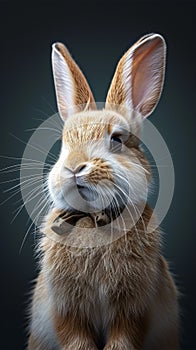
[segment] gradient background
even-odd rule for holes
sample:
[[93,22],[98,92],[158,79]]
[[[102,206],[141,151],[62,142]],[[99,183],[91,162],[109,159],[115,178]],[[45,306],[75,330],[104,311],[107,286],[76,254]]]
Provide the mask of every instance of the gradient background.
[[[68,47],[89,81],[97,101],[103,101],[117,62],[126,49],[144,34],[152,32],[162,33],[168,43],[167,68],[165,86],[160,103],[151,117],[152,121],[162,134],[171,152],[175,168],[176,180],[175,194],[169,212],[162,225],[164,232],[164,254],[171,263],[171,269],[175,275],[177,284],[181,292],[181,332],[182,350],[196,350],[195,328],[196,320],[195,242],[195,228],[193,224],[195,179],[193,158],[194,154],[194,138],[196,70],[195,65],[195,6],[193,2],[185,1],[170,2],[114,1],[86,1],[79,3],[72,0],[70,4],[44,1],[39,3],[28,3],[24,5],[1,2],[0,6],[1,64],[1,72],[2,98],[0,135],[1,155],[21,158],[25,145],[9,134],[11,133],[27,142],[30,134],[24,130],[40,125],[39,117],[43,120],[48,116],[52,115],[56,108],[50,61],[51,44],[56,41],[63,41]],[[0,350],[24,349],[25,339],[25,312],[32,279],[36,276],[36,266],[33,254],[34,237],[32,233],[28,237],[20,255],[19,252],[20,246],[27,227],[28,214],[24,210],[12,224],[13,211],[18,206],[14,203],[19,197],[8,200],[1,208],[1,231],[0,252],[1,280],[0,292],[1,310],[0,308],[1,325]],[[15,160],[0,158],[1,168],[14,164]],[[2,184],[1,199],[5,200],[9,195],[2,191],[9,187]],[[1,174],[1,181],[13,178],[14,174]]]

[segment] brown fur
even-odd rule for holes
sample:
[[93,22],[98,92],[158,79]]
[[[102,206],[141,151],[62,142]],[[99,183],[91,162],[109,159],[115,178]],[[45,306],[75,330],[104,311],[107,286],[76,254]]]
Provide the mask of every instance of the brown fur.
[[[108,340],[104,350],[113,349],[123,350],[128,349],[143,349],[147,336],[150,332],[151,318],[158,317],[164,320],[163,328],[147,340],[147,349],[157,349],[164,339],[165,346],[160,349],[169,350],[178,349],[177,330],[177,306],[176,302],[177,292],[173,282],[169,274],[167,265],[160,253],[160,239],[158,230],[145,234],[143,225],[147,224],[153,212],[147,205],[142,216],[134,228],[124,236],[110,245],[97,248],[87,249],[74,248],[54,241],[45,235],[42,244],[43,255],[42,268],[36,289],[41,291],[41,298],[46,299],[51,287],[53,298],[53,318],[56,335],[61,349],[71,350],[76,349],[97,349],[95,344],[99,342],[102,335]],[[96,323],[97,312],[101,309],[100,289],[108,300],[105,312],[107,316],[102,325]],[[29,349],[45,349],[40,345],[29,345]],[[164,327],[168,328],[170,336],[165,339]],[[31,334],[30,344],[36,343]],[[158,316],[152,315],[152,308],[156,312]],[[47,289],[46,281],[50,282],[50,288]],[[82,219],[77,224],[83,226]],[[36,291],[34,300],[36,304]]]
[[[130,55],[133,62],[132,63],[130,81],[131,89],[130,93],[132,100],[133,108],[137,107],[139,103],[141,86],[143,81],[145,81],[145,75],[148,76],[148,69],[145,68],[153,63],[153,56],[159,51],[165,51],[165,45],[161,37],[155,37],[150,40],[145,41],[150,35],[142,38],[129,49],[123,56],[119,62],[116,69],[110,88],[107,95],[106,101],[106,105],[113,105],[117,107],[120,111],[127,98],[124,84],[123,79],[123,71],[125,62]],[[159,77],[157,81],[157,86],[154,90],[151,98],[142,103],[139,109],[140,113],[144,116],[151,114],[156,105],[161,95],[164,78],[165,62],[165,54],[159,56]]]
[[[111,236],[113,222],[98,228],[92,214],[80,215],[74,227],[59,235],[52,230],[53,224],[60,215],[63,219],[64,212],[56,208],[50,211],[44,222],[42,230],[43,234],[39,247],[41,266],[34,293],[32,308],[31,328],[28,347],[29,350],[179,350],[178,329],[178,293],[165,260],[161,254],[161,241],[160,234],[153,211],[146,203],[136,222],[124,212],[120,215],[123,219],[125,231],[116,236]],[[91,171],[85,175],[88,183],[95,184],[102,180],[106,181],[111,188],[116,178],[109,160],[104,160],[103,138],[105,134],[111,139],[113,125],[132,127],[125,142],[124,153],[110,154],[118,169],[123,169],[122,174],[131,174],[133,180],[139,179],[134,189],[143,192],[143,179],[148,183],[150,179],[150,167],[140,148],[138,139],[142,118],[151,112],[155,106],[161,93],[164,70],[163,39],[156,35],[147,35],[136,43],[123,57],[117,67],[106,101],[106,110],[85,112],[78,113],[68,118],[63,131],[63,144],[66,149],[67,158],[61,157],[50,173],[53,189],[58,195],[65,184],[66,178],[61,176],[59,169],[67,168],[69,174],[85,164],[91,163]],[[67,62],[74,85],[75,103],[79,104],[94,100],[85,79],[66,49],[62,44],[55,44],[57,48]],[[156,91],[152,91],[149,99],[142,103],[140,112],[134,109],[139,93],[141,71],[150,69],[149,62],[157,53],[161,55],[158,67]],[[124,104],[128,98],[123,79],[124,66],[128,53],[132,54],[131,71],[133,112],[129,113],[125,112]],[[89,157],[89,149],[93,143],[102,147],[102,155]],[[118,113],[107,110],[111,105],[119,105]],[[153,229],[147,230],[149,220]],[[145,77],[149,86],[148,73]],[[67,178],[67,187],[71,179]],[[72,217],[77,217],[76,212]],[[107,220],[107,215],[102,217]]]
[[[75,99],[74,104],[77,106],[83,105],[90,101],[92,109],[93,104],[95,108],[95,103],[94,98],[87,82],[85,78],[77,64],[76,64],[63,44],[57,42],[56,47],[57,49],[62,55],[65,59],[67,63],[71,73],[73,77],[73,81],[75,82],[75,87],[80,87],[80,89],[75,89]],[[64,100],[63,102],[62,100],[62,106],[63,104]]]

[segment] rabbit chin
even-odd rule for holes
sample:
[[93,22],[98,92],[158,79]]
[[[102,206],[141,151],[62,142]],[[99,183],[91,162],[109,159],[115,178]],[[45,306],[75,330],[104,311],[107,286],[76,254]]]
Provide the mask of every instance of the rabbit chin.
[[105,196],[100,195],[98,191],[88,187],[89,186],[71,186],[62,188],[60,191],[58,190],[50,184],[49,189],[51,199],[54,207],[58,209],[67,211],[68,210],[74,210],[89,213],[100,211],[107,209],[107,210],[115,204],[112,203],[119,203],[120,207],[119,199],[113,199],[117,195],[110,190],[109,194],[105,194]]
[[136,188],[134,185],[134,190],[130,187],[124,185],[122,189],[122,183],[117,186],[111,187],[104,187],[104,195],[103,193],[103,189],[99,188],[93,189],[93,187],[72,185],[65,185],[60,188],[56,187],[53,182],[49,182],[49,190],[53,206],[57,209],[64,211],[79,211],[89,213],[94,213],[104,211],[112,220],[122,214],[124,209],[127,208],[128,212],[132,208],[138,213],[142,211],[139,207],[144,208],[146,201],[146,195],[147,195],[145,187],[140,185]]

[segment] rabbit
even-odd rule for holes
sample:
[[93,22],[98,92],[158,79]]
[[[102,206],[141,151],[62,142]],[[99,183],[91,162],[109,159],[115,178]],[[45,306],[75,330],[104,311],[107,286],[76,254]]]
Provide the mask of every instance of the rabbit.
[[[28,350],[179,350],[179,293],[169,270],[168,265],[161,252],[161,232],[156,223],[156,217],[146,200],[151,177],[150,165],[140,145],[140,138],[143,120],[152,113],[158,102],[162,91],[165,71],[166,49],[165,39],[160,35],[152,33],[144,36],[131,47],[119,61],[102,110],[97,110],[94,98],[86,79],[66,48],[62,43],[54,43],[52,47],[52,66],[59,113],[64,122],[61,153],[58,160],[50,172],[48,178],[48,187],[52,203],[51,208],[42,225],[38,250],[40,254],[40,272],[36,281],[32,299],[28,345]],[[153,229],[147,229],[151,225]]]

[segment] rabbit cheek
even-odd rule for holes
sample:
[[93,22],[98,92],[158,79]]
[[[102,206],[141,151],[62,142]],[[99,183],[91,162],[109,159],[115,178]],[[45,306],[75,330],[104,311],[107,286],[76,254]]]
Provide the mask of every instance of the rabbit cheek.
[[125,196],[124,200],[127,201],[131,200],[135,204],[139,203],[141,200],[145,202],[147,198],[148,186],[149,181],[147,175],[147,170],[142,165],[142,164],[132,157],[132,159],[128,160],[120,156],[116,155],[117,161],[118,159],[119,167],[114,168],[116,188],[117,187],[120,194],[120,198]]
[[48,181],[48,187],[51,199],[57,208],[62,209],[69,209],[70,206],[66,203],[65,198],[65,193],[71,188],[74,183],[71,178],[67,179],[62,173],[61,175],[60,169],[61,169],[58,163],[57,162],[49,174]]
[[93,167],[91,171],[86,177],[90,184],[97,185],[101,182],[106,182],[107,184],[112,183],[113,183],[114,179],[113,177],[112,170],[110,167],[104,160],[100,159],[96,158],[98,159],[94,159],[92,163]]

